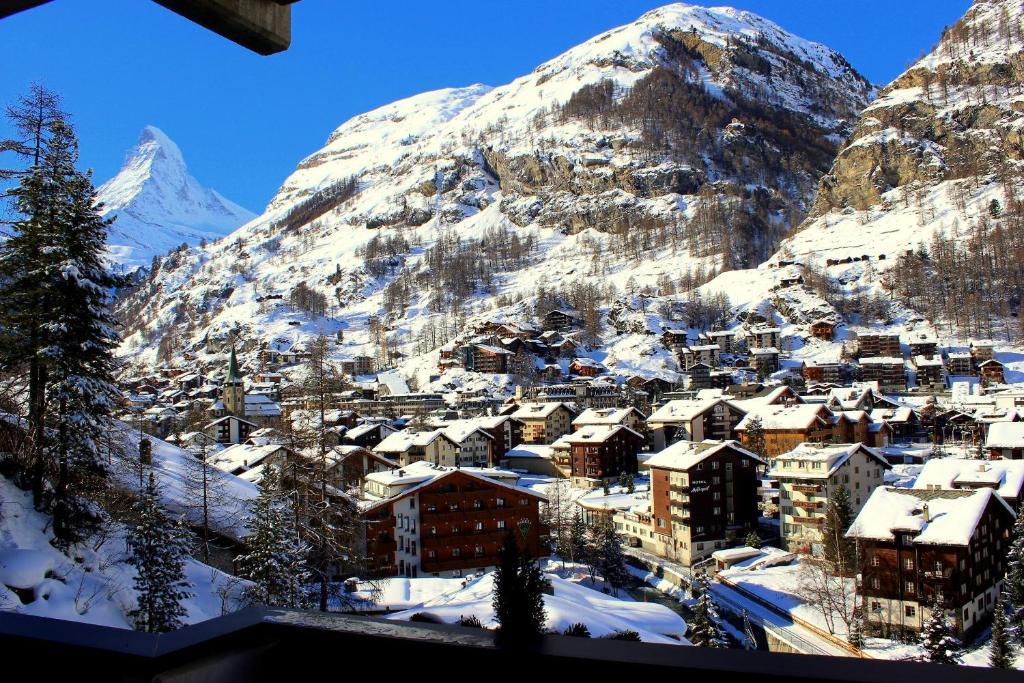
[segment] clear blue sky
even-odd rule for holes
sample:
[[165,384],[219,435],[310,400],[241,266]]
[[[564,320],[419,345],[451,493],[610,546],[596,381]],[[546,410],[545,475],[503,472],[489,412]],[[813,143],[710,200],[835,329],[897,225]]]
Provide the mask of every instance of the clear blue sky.
[[[297,162],[323,145],[330,131],[349,117],[394,100],[428,90],[474,83],[504,84],[576,44],[665,3],[654,0],[447,0],[443,2],[367,2],[360,0],[302,0],[293,6],[293,39],[289,52],[260,58],[151,2],[142,0],[58,0],[0,21],[0,103],[8,103],[33,80],[61,92],[81,137],[83,163],[95,169],[98,184],[115,174],[144,124],[158,125],[181,146],[193,176],[250,209],[259,212]],[[837,49],[870,81],[884,85],[936,42],[943,27],[954,22],[970,5],[969,0],[736,0],[732,5],[764,15],[791,32]]]

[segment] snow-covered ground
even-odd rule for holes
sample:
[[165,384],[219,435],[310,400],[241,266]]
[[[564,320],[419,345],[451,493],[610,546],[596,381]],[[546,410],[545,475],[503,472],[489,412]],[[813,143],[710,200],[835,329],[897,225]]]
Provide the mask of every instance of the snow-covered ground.
[[[585,623],[594,638],[625,630],[635,630],[643,641],[668,644],[685,644],[686,625],[682,617],[663,605],[635,601],[623,592],[613,596],[598,589],[607,587],[599,580],[592,585],[589,575],[584,568],[570,564],[564,570],[560,562],[552,560],[545,565],[545,577],[552,583],[554,594],[544,596],[548,628],[561,632],[575,623]],[[475,616],[487,628],[496,628],[492,603],[494,572],[462,579],[391,579],[384,583],[380,603],[390,608],[407,607],[402,611],[389,615],[390,619],[407,620],[416,614],[423,613],[446,623],[458,623],[461,618]]]
[[[51,517],[35,511],[30,493],[17,488],[6,478],[0,476],[0,609],[31,615],[130,629],[132,625],[127,613],[135,607],[136,594],[133,588],[134,568],[126,563],[127,553],[124,527],[115,524],[108,534],[74,547],[66,555],[52,546]],[[186,623],[195,623],[238,610],[246,583],[195,560],[189,560],[184,568],[194,595],[183,602],[188,612]]]

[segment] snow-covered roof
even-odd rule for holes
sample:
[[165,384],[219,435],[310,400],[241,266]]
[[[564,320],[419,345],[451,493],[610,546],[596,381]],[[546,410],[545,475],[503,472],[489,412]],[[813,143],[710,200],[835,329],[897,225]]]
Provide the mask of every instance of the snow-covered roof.
[[928,491],[881,486],[874,491],[850,527],[847,536],[853,538],[894,541],[894,532],[912,532],[915,543],[968,546],[987,506],[994,499],[1011,517],[1015,514],[996,492],[987,488],[971,491],[932,490]]
[[543,403],[524,403],[520,405],[519,409],[512,413],[512,417],[519,419],[532,419],[543,418],[545,419],[561,407],[568,408],[567,404],[559,402],[547,402]]
[[477,425],[469,421],[461,421],[451,424],[441,429],[444,435],[459,445],[472,435],[476,434],[489,440],[493,440],[493,436],[485,431]]
[[636,408],[630,407],[625,408],[588,408],[572,421],[572,426],[577,427],[588,425],[601,425],[622,424],[634,411],[641,420],[643,417]]
[[770,405],[754,409],[745,416],[735,429],[741,431],[746,430],[751,420],[758,416],[761,420],[762,427],[767,430],[794,430],[805,429],[814,423],[822,412],[829,412],[823,406],[812,404]]
[[410,483],[414,484],[391,497],[373,504],[368,509],[402,498],[433,482],[458,473],[504,488],[545,501],[545,496],[531,489],[516,485],[520,476],[513,472],[494,468],[480,468],[470,467],[452,468],[434,465],[425,461],[421,461],[399,469],[367,474],[367,481],[375,481],[388,486]]
[[800,444],[792,450],[777,456],[771,474],[791,476],[791,471],[783,471],[789,463],[794,462],[823,463],[822,469],[809,469],[800,471],[800,477],[819,478],[827,478],[831,476],[845,463],[858,452],[862,452],[869,458],[874,460],[886,470],[892,467],[879,451],[859,443],[851,444],[822,444],[805,442]]
[[394,432],[382,440],[373,450],[380,453],[403,453],[414,447],[424,447],[430,444],[435,440],[444,436],[442,429],[414,432],[406,430]]
[[265,395],[261,394],[246,394],[244,398],[245,410],[246,417],[276,417],[282,415],[281,406]]
[[635,436],[639,439],[643,439],[642,435],[630,428],[619,424],[613,425],[590,425],[582,427],[575,432],[566,436],[566,440],[572,444],[577,444],[581,443],[590,444],[599,444],[607,441],[614,436],[624,431]]
[[986,487],[993,488],[1005,499],[1016,499],[1020,497],[1024,481],[1024,460],[1000,460],[985,461],[945,458],[931,460],[924,465],[913,485],[914,489],[928,490],[939,489],[949,490]]
[[249,469],[260,464],[269,456],[282,449],[282,445],[274,444],[261,445],[241,444],[234,444],[209,456],[211,464],[218,468],[227,472],[232,472]]
[[377,383],[386,387],[387,391],[390,395],[404,395],[412,392],[405,377],[398,370],[389,371],[378,373],[377,378]]
[[719,398],[705,400],[691,399],[684,399],[672,400],[656,410],[647,420],[651,423],[668,423],[690,421],[723,401]]
[[365,435],[379,428],[392,432],[396,431],[390,426],[380,423],[364,423],[351,428],[346,431],[346,437],[350,439],[355,439]]
[[646,462],[648,467],[678,470],[688,470],[700,462],[726,449],[732,449],[744,457],[748,457],[761,464],[766,464],[764,460],[752,452],[742,448],[736,440],[713,440],[709,439],[699,442],[679,441],[648,458]]
[[860,358],[858,362],[862,365],[897,365],[895,364],[903,365],[904,361],[901,357],[887,357],[879,356],[877,357],[868,357]]
[[993,422],[989,427],[986,442],[986,447],[991,448],[1024,448],[1024,422]]
[[510,458],[538,458],[550,460],[553,456],[553,448],[551,445],[537,444],[521,444],[505,452],[505,457]]

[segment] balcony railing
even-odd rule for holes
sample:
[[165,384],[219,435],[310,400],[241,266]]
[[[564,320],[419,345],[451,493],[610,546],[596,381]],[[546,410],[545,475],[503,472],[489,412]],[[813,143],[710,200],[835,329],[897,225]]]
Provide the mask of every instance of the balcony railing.
[[820,526],[824,523],[824,517],[813,517],[793,516],[792,519],[794,523],[798,523],[809,524]]

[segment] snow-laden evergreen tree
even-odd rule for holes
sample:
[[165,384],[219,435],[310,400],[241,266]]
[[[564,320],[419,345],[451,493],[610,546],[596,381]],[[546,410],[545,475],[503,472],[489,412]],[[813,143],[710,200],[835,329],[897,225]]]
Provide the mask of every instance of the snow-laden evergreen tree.
[[146,488],[137,506],[138,522],[128,537],[129,555],[128,562],[136,568],[134,587],[138,595],[136,608],[129,613],[137,630],[148,632],[167,632],[182,627],[188,612],[181,602],[191,596],[191,585],[183,570],[188,556],[188,538],[186,528],[168,518],[160,507],[157,484],[151,473]]
[[1009,601],[1012,608],[1012,620],[1017,629],[1018,638],[1024,640],[1024,633],[1020,627],[1022,619],[1021,615],[1024,610],[1024,515],[1018,515],[1013,528],[1011,544],[1008,552],[1005,585]]
[[105,260],[108,226],[113,222],[100,216],[94,203],[96,194],[90,175],[77,171],[78,143],[72,128],[61,120],[52,125],[50,141],[43,159],[48,183],[60,183],[60,213],[51,220],[42,248],[45,255],[42,273],[47,291],[47,310],[43,312],[42,331],[45,344],[41,351],[50,369],[47,383],[48,421],[56,434],[53,446],[57,469],[54,485],[54,536],[66,542],[76,541],[87,533],[86,525],[94,519],[84,498],[71,489],[80,489],[89,477],[103,472],[100,442],[110,427],[110,417],[120,394],[114,382],[114,351],[119,343],[118,324],[111,309],[111,290],[124,282],[107,271]]
[[854,648],[862,648],[865,644],[862,612],[859,608],[854,613],[849,625],[848,641]]
[[1001,595],[996,602],[991,631],[989,664],[994,668],[1007,669],[1013,669],[1015,657],[1014,649],[1011,643],[1004,602]]
[[744,447],[763,458],[766,457],[767,447],[765,433],[762,420],[758,415],[749,420],[746,429]]
[[545,631],[547,618],[543,600],[545,582],[540,568],[532,558],[521,552],[514,533],[510,530],[505,539],[500,556],[499,565],[494,575],[493,609],[499,626],[499,640],[509,644],[527,644],[537,640]]
[[45,263],[42,258],[43,236],[52,217],[58,214],[60,183],[45,181],[43,157],[49,143],[50,131],[55,123],[66,120],[67,114],[62,110],[59,96],[39,85],[33,85],[28,93],[7,109],[7,118],[14,137],[0,141],[0,150],[20,161],[20,166],[6,166],[0,170],[0,179],[19,179],[18,186],[4,193],[11,201],[15,216],[8,233],[0,243],[0,371],[9,376],[20,377],[27,390],[26,418],[30,435],[25,453],[19,453],[23,460],[35,507],[40,510],[46,508],[45,491],[47,467],[45,414],[46,406],[46,364],[41,352],[44,342],[41,330],[42,318],[45,309],[42,269]]
[[745,649],[752,650],[757,650],[757,639],[749,618],[749,614],[745,608],[742,613],[744,634],[746,637],[746,642],[744,645]]
[[54,534],[64,546],[87,536],[98,520],[87,500],[88,490],[101,482],[103,470],[99,443],[109,428],[109,417],[119,394],[113,382],[113,352],[120,340],[110,305],[110,291],[123,282],[109,273],[104,262],[109,221],[99,216],[90,175],[77,171],[78,143],[71,126],[59,115],[50,121],[48,134],[39,145],[32,168],[21,177],[18,187],[11,191],[18,219],[0,254],[0,326],[4,331],[4,369],[19,361],[28,363],[29,402],[42,401],[42,406],[29,405],[29,421],[33,437],[32,488],[38,506],[45,507],[44,484],[48,482],[52,495]]
[[838,485],[830,497],[827,508],[822,532],[823,546],[823,555],[838,575],[848,575],[854,570],[856,547],[854,541],[845,535],[853,519],[850,503],[849,492],[845,485]]
[[926,650],[925,660],[935,663],[954,664],[959,663],[960,642],[952,633],[949,618],[945,610],[936,602],[931,609],[931,613],[921,632],[921,645]]
[[602,518],[591,530],[593,536],[592,546],[596,555],[596,568],[605,581],[611,586],[616,594],[619,588],[625,584],[629,577],[622,548],[622,540],[611,520]]
[[245,540],[248,552],[236,558],[241,576],[255,583],[247,592],[246,599],[252,603],[276,607],[297,608],[304,606],[305,584],[310,576],[304,565],[306,549],[300,542],[294,525],[292,512],[279,491],[277,471],[268,465],[259,486],[259,494],[250,504],[249,516],[252,532]]
[[576,563],[586,563],[585,555],[587,548],[587,526],[583,518],[578,505],[574,505],[575,509],[569,527],[565,549],[559,552],[570,561]]
[[748,533],[744,541],[747,546],[754,548],[761,548],[762,542],[759,536],[756,531],[752,531]]
[[719,622],[718,609],[711,592],[710,580],[704,572],[698,572],[694,578],[691,592],[697,595],[697,600],[692,609],[692,615],[686,637],[696,646],[716,648],[723,648],[729,646]]

